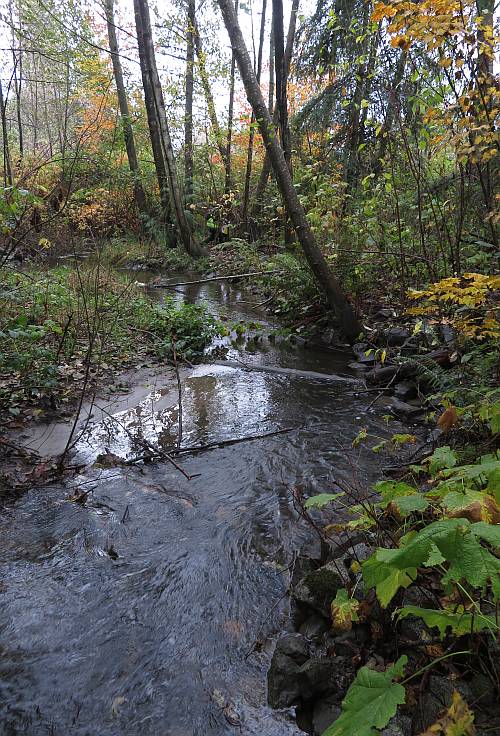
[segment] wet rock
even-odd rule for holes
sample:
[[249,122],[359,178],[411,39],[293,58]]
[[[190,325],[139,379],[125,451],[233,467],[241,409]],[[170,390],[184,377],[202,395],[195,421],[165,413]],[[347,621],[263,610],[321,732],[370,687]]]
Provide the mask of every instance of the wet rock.
[[321,736],[324,732],[339,716],[341,712],[341,708],[339,704],[337,696],[331,696],[328,698],[322,699],[314,705],[312,716],[312,731],[315,736]]
[[409,381],[402,381],[397,383],[394,389],[394,396],[398,399],[404,402],[414,398],[417,396],[417,388],[415,384]]
[[[357,361],[363,365],[370,366],[377,362],[375,355],[375,350],[371,349],[367,343],[357,343],[352,346],[352,351],[356,357]],[[365,354],[370,351],[368,355]]]
[[389,319],[393,318],[395,315],[395,311],[389,308],[381,308],[373,315],[373,319],[376,320],[382,320]]
[[349,363],[348,362],[348,367],[353,370],[358,371],[364,371],[369,370],[372,364],[371,363],[369,364],[363,363],[359,361],[353,361]]
[[380,736],[411,736],[412,730],[412,722],[410,717],[398,714],[396,714],[385,728],[380,732]]
[[289,707],[300,699],[302,685],[301,666],[307,661],[309,654],[308,644],[300,634],[287,634],[279,639],[276,646],[268,673],[268,701],[272,708],[282,708]]
[[470,687],[465,683],[459,680],[451,681],[446,677],[432,676],[429,679],[427,690],[423,695],[419,704],[414,710],[412,718],[412,729],[413,733],[420,733],[425,730],[436,721],[442,711],[451,705],[453,692],[456,689],[468,704],[473,703],[473,694]]
[[301,695],[305,701],[317,699],[322,696],[337,694],[340,698],[349,686],[354,676],[354,668],[350,657],[319,657],[310,659],[300,668],[301,686],[302,684]]
[[309,640],[317,641],[330,629],[329,624],[325,618],[317,614],[313,614],[300,626],[299,633]]
[[337,567],[332,561],[323,566],[306,574],[294,587],[292,593],[295,600],[300,603],[308,606],[318,612],[326,618],[329,618],[331,602],[335,596],[339,588],[343,587],[343,582]]
[[328,652],[334,652],[336,656],[352,657],[357,654],[370,637],[369,629],[361,624],[349,631],[334,635],[334,633],[328,635],[325,639],[324,643]]
[[394,397],[391,401],[390,408],[392,412],[398,416],[409,419],[418,415],[422,413],[425,409],[421,406],[417,406],[401,401]]
[[388,347],[393,347],[402,346],[410,336],[410,332],[408,329],[401,327],[392,327],[383,333],[383,339]]

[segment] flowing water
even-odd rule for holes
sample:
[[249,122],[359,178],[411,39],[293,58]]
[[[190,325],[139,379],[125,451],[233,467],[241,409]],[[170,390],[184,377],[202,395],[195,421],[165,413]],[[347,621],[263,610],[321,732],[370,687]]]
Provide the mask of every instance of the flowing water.
[[[208,362],[182,373],[183,446],[199,445],[288,428],[292,431],[177,458],[191,480],[167,463],[157,462],[124,467],[93,467],[67,483],[30,491],[0,510],[0,733],[5,735],[152,736],[218,736],[237,733],[259,736],[290,736],[299,734],[291,711],[275,712],[266,705],[266,674],[275,638],[287,624],[289,569],[298,548],[311,535],[294,510],[291,488],[299,486],[307,493],[332,490],[339,479],[350,480],[365,488],[378,471],[376,456],[360,457],[350,444],[362,425],[379,436],[386,434],[383,403],[366,412],[372,397],[347,367],[349,355],[271,343],[262,331],[260,339],[227,344],[229,365]],[[167,448],[176,443],[178,427],[178,392],[173,371],[158,369],[138,373],[129,396],[97,402],[89,425],[75,446],[75,461],[89,461],[107,450],[124,457],[137,457],[146,440]],[[265,322],[262,312],[251,308],[252,296],[224,282],[178,288],[177,299],[204,300],[212,312],[231,320],[250,319]],[[66,440],[69,424],[41,428],[24,440],[42,452],[53,452]],[[74,501],[87,490],[85,504]]]

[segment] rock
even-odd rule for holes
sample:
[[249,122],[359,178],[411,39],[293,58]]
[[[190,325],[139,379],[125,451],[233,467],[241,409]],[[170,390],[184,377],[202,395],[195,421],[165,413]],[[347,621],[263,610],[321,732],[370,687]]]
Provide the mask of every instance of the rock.
[[300,634],[309,640],[320,640],[323,635],[329,630],[330,626],[326,619],[319,615],[314,613],[303,623],[299,630]]
[[[368,366],[374,365],[377,361],[375,354],[375,350],[371,348],[367,343],[357,343],[352,346],[352,351],[356,357],[357,361],[363,365]],[[369,351],[369,356],[365,354]]]
[[414,383],[407,381],[402,381],[397,383],[394,389],[394,396],[398,399],[404,402],[417,396],[417,389]]
[[385,728],[380,732],[380,736],[411,736],[412,730],[412,722],[410,717],[398,714],[396,714]]
[[299,634],[287,634],[279,639],[276,645],[268,675],[268,701],[272,708],[282,708],[289,707],[300,699],[302,688],[302,677],[300,673],[301,666],[308,660],[309,650],[306,640]]
[[368,364],[357,361],[353,361],[349,363],[348,362],[348,367],[353,370],[358,371],[365,371],[369,369],[371,364]]
[[340,700],[354,678],[354,667],[350,657],[322,657],[310,658],[300,669],[301,685],[301,696],[305,701],[316,699],[322,696],[336,694]]
[[376,320],[382,320],[389,319],[393,318],[395,315],[395,311],[389,308],[381,308],[373,315],[373,319]]
[[353,658],[352,657],[359,653],[362,646],[367,642],[370,637],[369,630],[365,625],[357,625],[352,630],[338,634],[331,633],[325,637],[324,643],[328,652],[333,651],[336,656]]
[[330,610],[331,602],[335,596],[339,588],[344,587],[343,581],[339,573],[337,568],[332,561],[323,566],[306,574],[294,587],[292,591],[292,595],[297,602],[304,604],[315,610],[328,619],[330,616]]
[[314,736],[321,736],[324,732],[339,716],[341,712],[341,708],[338,702],[338,698],[335,696],[331,696],[320,700],[314,705],[312,717],[312,727]]
[[431,676],[429,679],[427,690],[424,694],[419,705],[414,709],[412,719],[412,732],[419,734],[424,731],[435,722],[443,710],[447,708],[451,705],[453,692],[456,689],[469,705],[473,702],[473,694],[469,686],[465,683],[458,680],[450,681],[447,677]]
[[382,340],[387,344],[387,346],[393,347],[402,346],[410,336],[410,332],[408,329],[400,327],[392,327],[385,331],[383,334]]
[[424,407],[420,406],[415,406],[411,404],[401,401],[397,398],[393,398],[389,407],[390,409],[395,415],[409,419],[418,415],[425,411]]

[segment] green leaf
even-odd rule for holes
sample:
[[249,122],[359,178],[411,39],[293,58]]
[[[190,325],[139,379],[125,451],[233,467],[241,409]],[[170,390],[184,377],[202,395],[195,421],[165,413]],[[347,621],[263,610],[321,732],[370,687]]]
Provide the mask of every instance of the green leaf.
[[380,505],[381,508],[385,508],[388,504],[397,498],[410,496],[418,494],[418,491],[407,483],[387,480],[388,481],[380,481],[374,484],[374,489],[382,495],[382,501]]
[[406,516],[414,512],[423,512],[429,507],[429,501],[422,495],[417,494],[410,496],[402,497],[395,499],[393,503],[397,508],[401,516]]
[[314,507],[321,508],[331,502],[346,494],[342,493],[332,494],[323,493],[311,497],[306,500],[303,506],[308,509]]
[[457,456],[449,446],[442,446],[444,447],[437,448],[429,459],[429,472],[433,475],[440,470],[453,468],[457,464],[458,460]]
[[366,585],[371,588],[375,588],[378,600],[384,609],[390,602],[401,586],[407,588],[415,579],[417,575],[417,568],[409,568],[402,570],[394,569],[376,559],[375,554],[362,564],[363,579]]
[[394,682],[395,678],[402,676],[408,658],[404,654],[396,663],[384,672],[379,672],[372,670],[365,666],[359,670],[355,679],[351,685],[342,704],[342,715],[324,732],[323,736],[370,736],[377,732],[373,729],[383,729],[396,713],[397,706],[405,702],[405,689],[403,685]]
[[451,628],[452,632],[458,636],[460,636],[488,629],[498,629],[494,616],[479,615],[466,612],[455,612],[443,610],[439,610],[427,609],[412,605],[401,608],[397,613],[398,620],[410,616],[420,617],[429,628],[438,628],[441,638],[445,635],[448,628]]

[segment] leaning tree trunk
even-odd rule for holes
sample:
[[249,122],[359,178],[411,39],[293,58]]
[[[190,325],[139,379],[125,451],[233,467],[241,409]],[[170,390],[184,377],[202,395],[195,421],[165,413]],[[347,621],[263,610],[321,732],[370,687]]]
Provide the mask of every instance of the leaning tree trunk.
[[193,101],[194,79],[194,37],[195,15],[195,0],[188,0],[187,19],[186,71],[185,80],[185,108],[184,131],[184,199],[186,204],[191,204],[193,193],[194,160],[193,153]]
[[140,172],[130,114],[120,58],[114,19],[114,0],[105,0],[105,8],[109,43],[120,112],[128,161],[133,180],[135,201],[139,215],[145,214],[147,210],[147,203],[145,193],[140,178]]
[[348,339],[354,340],[360,331],[359,323],[352,305],[348,301],[338,281],[331,271],[326,260],[317,244],[293,184],[283,151],[278,141],[273,124],[254,71],[238,22],[231,0],[218,0],[247,96],[260,129],[282,197],[309,265],[336,316],[341,330]]
[[184,210],[178,180],[174,155],[169,131],[163,94],[156,64],[149,11],[147,0],[134,0],[134,6],[137,28],[138,44],[140,51],[143,55],[146,75],[151,86],[154,104],[159,126],[161,144],[166,167],[171,202],[173,207],[179,238],[189,255],[196,258],[202,254],[202,250],[193,237]]

